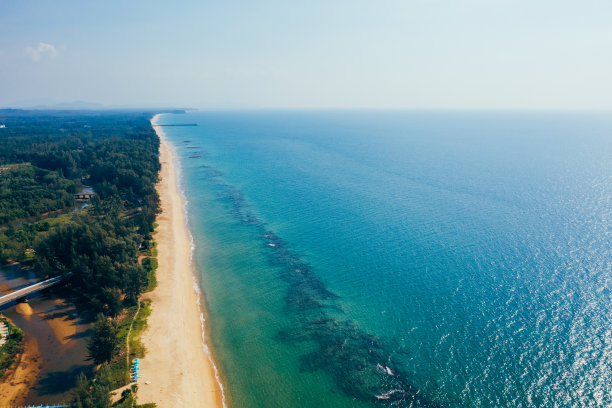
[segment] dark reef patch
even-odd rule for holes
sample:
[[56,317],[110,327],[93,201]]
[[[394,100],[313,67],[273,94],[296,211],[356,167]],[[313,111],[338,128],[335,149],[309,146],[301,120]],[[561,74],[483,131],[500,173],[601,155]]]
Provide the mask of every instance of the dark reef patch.
[[279,270],[279,277],[289,285],[285,298],[285,307],[288,313],[295,318],[296,325],[289,330],[280,331],[275,338],[279,341],[290,343],[307,342],[313,344],[315,351],[300,356],[300,369],[305,372],[323,372],[331,378],[341,392],[352,398],[376,406],[439,408],[443,406],[422,393],[411,381],[412,375],[404,370],[401,363],[393,357],[398,353],[379,338],[365,332],[351,319],[338,317],[343,314],[336,301],[339,297],[329,290],[310,265],[279,236],[267,228],[266,224],[250,211],[243,192],[222,180],[222,173],[209,165],[201,165],[201,175],[215,186],[219,198],[230,204],[229,211],[236,220],[252,228],[261,241],[261,245],[265,247],[270,265]]

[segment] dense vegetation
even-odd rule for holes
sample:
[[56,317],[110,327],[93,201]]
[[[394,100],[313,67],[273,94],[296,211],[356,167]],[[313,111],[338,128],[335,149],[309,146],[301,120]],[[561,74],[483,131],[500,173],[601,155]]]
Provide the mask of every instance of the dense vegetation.
[[106,318],[103,314],[100,314],[93,328],[90,342],[88,345],[88,350],[92,360],[97,365],[110,361],[119,348],[119,344],[117,336],[118,332],[118,324],[114,320]]
[[[0,133],[0,261],[33,261],[34,268],[43,278],[63,274],[68,284],[93,313],[102,312],[108,316],[116,316],[125,304],[133,304],[142,290],[148,286],[147,270],[137,262],[138,251],[149,247],[159,202],[155,187],[160,166],[158,155],[159,141],[148,121],[150,114],[119,112],[102,113],[56,112],[36,112],[4,110],[0,112],[0,122],[7,126]],[[54,214],[46,218],[50,212],[75,206],[72,194],[81,189],[82,183],[92,186],[96,194],[89,206],[57,222]]]
[[25,218],[68,207],[74,205],[73,194],[80,190],[80,183],[62,177],[59,172],[46,170],[28,164],[0,167],[0,224],[5,224],[16,219]]
[[[155,284],[153,271],[157,262],[146,259],[154,250],[152,239],[155,217],[159,210],[159,200],[155,187],[159,170],[159,140],[149,123],[151,113],[133,112],[88,112],[0,110],[0,122],[7,126],[0,130],[0,262],[18,262],[33,269],[42,279],[59,275],[64,277],[62,289],[90,316],[98,316],[88,348],[93,363],[104,365],[103,380],[91,382],[80,380],[78,394],[78,406],[99,406],[88,404],[107,392],[107,388],[117,385],[113,378],[113,362],[121,349],[118,325],[129,319],[124,311],[134,308],[141,292]],[[84,185],[94,188],[95,196],[86,202],[74,200],[73,194],[80,192]],[[139,263],[139,255],[146,261]]]

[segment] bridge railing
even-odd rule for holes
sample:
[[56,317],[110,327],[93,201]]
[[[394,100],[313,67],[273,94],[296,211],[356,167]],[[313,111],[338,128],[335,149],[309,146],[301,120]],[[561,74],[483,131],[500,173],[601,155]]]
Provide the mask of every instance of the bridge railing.
[[0,297],[0,306],[11,302],[18,299],[26,296],[35,292],[37,292],[52,286],[58,283],[63,279],[62,275],[57,277],[51,278],[44,281],[33,284],[24,288],[22,288],[11,293]]

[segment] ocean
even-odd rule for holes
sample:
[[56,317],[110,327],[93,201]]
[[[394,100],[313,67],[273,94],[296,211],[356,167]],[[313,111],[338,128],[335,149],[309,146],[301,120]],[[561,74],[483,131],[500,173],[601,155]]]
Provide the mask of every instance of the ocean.
[[599,112],[314,111],[197,111],[160,116],[159,124],[198,124],[163,127],[168,139],[176,148],[189,226],[194,242],[193,259],[205,300],[207,333],[230,407],[612,407],[612,113]]

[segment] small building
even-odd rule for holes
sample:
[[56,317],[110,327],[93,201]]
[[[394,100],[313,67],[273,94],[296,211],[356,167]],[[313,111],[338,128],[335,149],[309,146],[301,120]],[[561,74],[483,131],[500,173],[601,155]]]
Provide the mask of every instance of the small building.
[[76,193],[78,194],[73,194],[74,199],[79,200],[87,200],[91,199],[94,195],[93,193]]
[[79,193],[73,194],[74,199],[77,200],[87,200],[91,199],[95,195],[94,191],[91,187],[85,186],[84,186],[82,191]]

